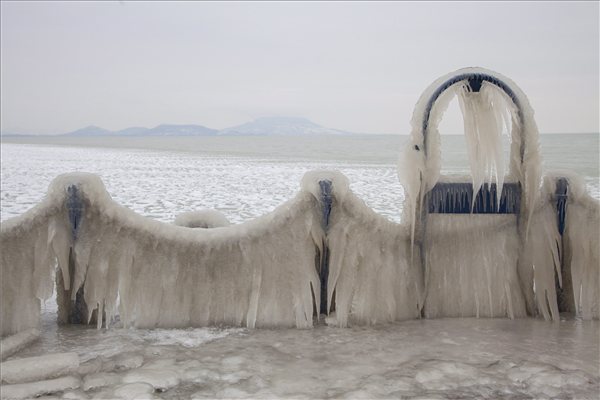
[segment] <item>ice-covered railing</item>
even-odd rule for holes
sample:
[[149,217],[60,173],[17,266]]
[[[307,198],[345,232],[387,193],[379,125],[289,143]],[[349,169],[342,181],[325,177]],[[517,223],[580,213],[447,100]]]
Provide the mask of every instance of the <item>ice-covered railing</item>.
[[[25,214],[2,224],[2,335],[38,325],[40,302],[52,296],[55,269],[58,264],[56,283],[60,322],[76,323],[95,322],[98,327],[109,326],[117,314],[124,326],[147,327],[173,327],[219,325],[258,327],[287,326],[310,327],[320,312],[336,312],[339,324],[372,323],[419,316],[420,272],[412,269],[404,258],[409,242],[406,228],[377,215],[351,192],[346,178],[338,172],[307,172],[297,196],[267,215],[242,224],[208,229],[194,229],[160,222],[143,217],[113,201],[97,176],[89,174],[66,174],[55,179],[42,203]],[[188,214],[177,223],[188,225],[204,215]],[[326,298],[321,299],[321,282]],[[219,220],[214,223],[225,225],[225,221]]]
[[[315,197],[304,190],[272,213],[255,220],[235,226],[210,229],[193,229],[159,222],[140,216],[112,201],[99,178],[89,174],[70,174],[57,177],[43,203],[22,216],[4,223],[2,227],[2,334],[12,333],[37,324],[41,300],[49,298],[52,292],[55,258],[61,271],[57,284],[60,320],[66,322],[76,315],[88,320],[95,318],[99,326],[110,321],[117,313],[125,326],[148,327],[171,327],[217,325],[221,324],[252,327],[283,326],[310,327],[313,323],[313,307],[319,300],[320,289],[318,272],[315,268],[316,243],[321,243],[321,222]],[[72,310],[76,304],[86,304],[86,310]],[[78,293],[83,296],[83,301],[76,301]]]
[[303,187],[316,195],[330,192],[317,184],[327,180],[333,183],[328,211],[324,219],[327,222],[324,229],[324,251],[327,255],[327,272],[326,289],[322,296],[326,296],[325,308],[320,310],[329,314],[328,323],[343,327],[349,324],[371,324],[416,318],[420,316],[423,299],[423,287],[422,270],[410,262],[410,232],[406,225],[394,223],[371,209],[350,190],[347,178],[343,175],[318,172],[307,173],[303,181]]
[[600,201],[590,196],[587,192],[584,180],[576,174],[567,171],[553,172],[545,176],[542,192],[547,196],[547,204],[551,204],[557,220],[556,224],[560,239],[559,254],[561,266],[561,273],[557,274],[558,288],[558,299],[560,311],[570,312],[584,319],[600,319]]
[[[327,323],[337,325],[370,324],[423,317],[459,316],[469,306],[480,316],[520,316],[540,314],[556,318],[560,301],[569,303],[572,312],[585,318],[598,318],[598,229],[600,205],[585,193],[583,184],[575,177],[569,177],[564,213],[564,235],[560,237],[555,178],[548,177],[532,220],[530,256],[518,259],[521,287],[517,279],[515,259],[519,238],[514,222],[507,216],[500,222],[485,218],[472,223],[444,225],[447,221],[433,221],[442,228],[429,230],[437,245],[424,247],[423,258],[436,260],[449,266],[443,275],[421,269],[419,247],[412,249],[409,224],[397,224],[374,212],[349,189],[347,178],[337,172],[307,172],[298,195],[269,214],[244,224],[207,229],[194,229],[155,221],[141,216],[113,202],[98,177],[88,174],[68,174],[56,178],[41,204],[19,217],[3,222],[0,236],[2,285],[1,320],[2,336],[38,325],[40,302],[52,296],[55,270],[60,322],[96,322],[97,326],[109,326],[117,313],[124,326],[145,327],[172,327],[222,325],[257,327],[285,326],[312,327],[320,314],[328,314]],[[498,250],[506,253],[505,258],[483,265],[478,256],[494,256]],[[483,252],[470,253],[463,248],[469,242],[483,242]],[[502,242],[485,241],[500,232]],[[463,269],[454,269],[457,257],[465,263]],[[557,294],[555,276],[563,281]],[[449,232],[468,239],[458,242]]]
[[[519,277],[519,254],[537,198],[541,170],[537,129],[531,108],[524,93],[509,79],[494,72],[479,68],[465,68],[439,78],[424,91],[415,108],[412,121],[412,131],[399,166],[399,176],[405,188],[405,220],[410,221],[412,242],[418,246],[423,257],[412,262],[419,262],[424,273],[425,299],[422,312],[426,317],[449,316],[502,316],[515,317],[527,315],[528,305]],[[463,116],[471,173],[471,177],[441,177],[441,150],[438,126],[449,103],[454,97],[458,98]],[[511,145],[510,164],[506,178],[501,137],[504,130],[510,133]],[[530,314],[535,311],[532,304],[529,308]]]
[[[500,74],[480,68],[465,68],[439,78],[426,89],[415,107],[410,138],[399,164],[399,175],[405,189],[404,221],[411,225],[411,240],[423,256],[412,260],[421,264],[424,275],[425,298],[422,314],[427,317],[448,316],[508,316],[541,315],[548,319],[557,319],[560,311],[572,311],[582,315],[584,309],[597,300],[597,292],[581,289],[580,300],[589,294],[588,306],[562,306],[571,289],[564,287],[562,267],[565,263],[562,236],[558,233],[555,189],[545,188],[540,199],[541,162],[537,128],[528,99],[515,83]],[[449,103],[454,97],[458,98],[463,117],[471,176],[455,177],[441,176],[441,152],[438,126]],[[586,249],[584,266],[587,272],[597,278],[598,255]],[[508,171],[505,166],[501,138],[504,131],[508,132],[511,144]],[[579,241],[571,246],[580,246],[588,242],[579,237]],[[582,203],[581,197],[572,197],[569,202]],[[597,205],[589,204],[590,209],[598,209]],[[589,310],[588,317],[595,314]]]

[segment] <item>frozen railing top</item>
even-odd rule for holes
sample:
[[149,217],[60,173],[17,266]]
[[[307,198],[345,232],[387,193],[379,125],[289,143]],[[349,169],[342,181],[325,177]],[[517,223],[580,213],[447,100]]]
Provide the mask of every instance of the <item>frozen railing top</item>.
[[[476,194],[484,184],[494,185],[496,205],[487,209],[511,209],[523,216],[520,220],[527,226],[538,195],[541,178],[541,159],[539,147],[539,134],[528,99],[519,87],[508,78],[495,72],[480,68],[464,68],[441,77],[435,81],[424,91],[416,105],[411,122],[412,128],[409,140],[400,159],[398,173],[405,190],[405,219],[416,229],[427,207],[424,203],[426,196],[440,180],[441,168],[441,141],[438,127],[451,100],[457,96],[463,116],[465,134],[472,184],[472,194],[467,196],[471,201],[471,211],[475,208]],[[519,204],[507,208],[501,206],[501,196],[505,179],[511,183],[506,190],[518,190]],[[503,150],[502,135],[504,131],[509,132],[510,146],[509,166],[506,172]]]
[[[513,103],[516,109],[518,123],[522,124],[523,120],[523,112],[521,104],[522,101],[527,101],[523,94],[517,94],[510,85],[506,83],[507,78],[498,76],[499,74],[492,75],[492,73],[481,69],[472,68],[469,68],[458,71],[453,74],[439,85],[439,80],[430,85],[435,89],[429,98],[427,102],[422,120],[423,142],[423,150],[427,155],[427,132],[433,107],[438,98],[447,90],[455,85],[468,83],[468,87],[472,92],[477,93],[481,90],[483,83],[487,82],[501,89]],[[523,160],[524,152],[523,141],[520,150],[521,160]],[[432,89],[427,89],[424,93],[429,93]],[[523,95],[523,100],[519,97]],[[465,71],[462,73],[457,73],[461,71]]]
[[[57,279],[59,321],[75,321],[70,318],[80,295],[84,300],[85,316],[76,319],[86,322],[96,313],[106,325],[118,314],[126,327],[183,327],[209,325],[312,327],[314,309],[329,310],[327,302],[332,302],[333,289],[330,294],[322,284],[327,277],[315,258],[323,258],[327,246],[325,233],[342,212],[359,225],[386,229],[398,237],[407,237],[406,229],[376,213],[350,191],[347,178],[336,171],[314,171],[305,174],[299,193],[270,213],[240,224],[224,226],[227,223],[213,214],[210,226],[222,225],[212,229],[194,229],[149,219],[113,201],[98,176],[86,173],[66,174],[56,178],[40,204],[18,217],[2,222],[0,265],[2,273],[1,314],[2,335],[38,325],[39,301],[51,298],[55,266],[58,264]],[[190,225],[198,215],[185,215],[178,223]]]

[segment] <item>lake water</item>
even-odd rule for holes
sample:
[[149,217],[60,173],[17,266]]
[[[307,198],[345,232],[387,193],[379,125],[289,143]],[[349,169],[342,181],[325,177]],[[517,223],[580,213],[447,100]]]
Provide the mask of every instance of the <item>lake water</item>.
[[[93,172],[101,176],[109,192],[115,200],[143,215],[165,221],[171,221],[181,212],[209,208],[220,210],[233,222],[241,222],[269,212],[296,193],[302,176],[307,171],[315,169],[336,169],[348,176],[352,188],[370,207],[398,223],[403,199],[403,190],[397,179],[396,162],[406,136],[382,135],[358,135],[354,136],[288,137],[83,137],[6,137],[2,138],[1,199],[2,203],[1,220],[19,215],[40,201],[52,179],[62,173],[77,171]],[[540,135],[545,170],[571,170],[585,177],[590,192],[596,199],[600,197],[598,176],[599,134],[571,134],[567,135]],[[447,136],[442,136],[443,173],[467,173],[468,163],[463,136]]]
[[[21,357],[69,351],[78,353],[80,361],[110,374],[96,377],[101,387],[83,392],[82,388],[58,394],[64,398],[115,398],[127,390],[133,395],[136,388],[122,386],[143,370],[115,369],[115,362],[134,364],[143,359],[147,381],[170,381],[174,386],[165,391],[143,394],[141,398],[286,398],[307,399],[330,398],[582,398],[597,399],[600,388],[600,323],[569,319],[553,323],[537,319],[468,319],[413,320],[373,327],[335,328],[321,324],[310,330],[217,328],[156,330],[99,330],[86,326],[56,326],[56,301],[50,298],[43,306],[41,339],[15,356]],[[398,222],[404,194],[396,175],[396,159],[405,136],[354,136],[350,137],[234,137],[126,138],[2,137],[1,200],[1,220],[17,216],[39,202],[55,175],[82,170],[99,174],[115,200],[141,214],[164,221],[171,221],[178,213],[207,207],[222,210],[232,222],[242,222],[270,211],[294,195],[305,172],[316,168],[338,169],[348,176],[353,190],[375,210]],[[545,135],[540,138],[546,169],[570,169],[584,176],[592,196],[599,197],[598,171],[599,135]],[[443,136],[444,173],[465,173],[467,164],[464,139],[459,136]]]

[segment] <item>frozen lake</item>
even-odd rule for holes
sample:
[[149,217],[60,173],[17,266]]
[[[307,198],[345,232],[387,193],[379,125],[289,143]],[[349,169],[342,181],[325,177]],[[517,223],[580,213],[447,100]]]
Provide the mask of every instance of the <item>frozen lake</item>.
[[[144,364],[146,379],[169,381],[169,389],[143,396],[161,398],[578,398],[597,399],[600,393],[600,323],[566,318],[554,323],[533,319],[450,319],[409,321],[375,327],[336,328],[320,325],[313,329],[252,330],[227,328],[176,330],[102,330],[81,326],[57,326],[55,322],[56,304],[50,301],[44,307],[41,339],[16,357],[71,351],[78,353],[80,360],[108,373],[100,387],[84,392],[80,389],[60,394],[64,398],[117,398],[123,385],[141,371],[115,367],[115,360],[128,365]],[[99,174],[115,200],[141,214],[168,222],[181,212],[213,207],[225,213],[232,222],[242,222],[270,211],[294,195],[305,171],[318,168],[337,169],[348,176],[353,190],[373,209],[399,222],[403,192],[396,176],[396,160],[403,137],[352,137],[300,138],[10,138],[2,138],[1,207],[2,220],[21,214],[42,199],[51,180],[64,172],[85,171]],[[546,169],[571,169],[585,177],[591,193],[598,198],[598,135],[542,135],[542,146]],[[462,137],[443,137],[444,171],[462,173],[467,164]],[[160,371],[151,379],[152,371]]]
[[[1,220],[19,215],[40,201],[53,178],[62,173],[80,171],[98,173],[115,200],[145,216],[169,222],[179,213],[206,208],[221,210],[231,222],[237,223],[265,214],[292,197],[299,188],[300,179],[306,171],[317,169],[336,169],[348,176],[352,189],[372,208],[392,220],[399,222],[404,192],[397,179],[396,164],[400,149],[406,137],[361,135],[345,137],[129,137],[122,138],[72,137],[6,137],[2,139],[1,198]],[[591,194],[599,199],[598,164],[599,135],[541,135],[545,170],[572,170],[585,177]],[[443,173],[466,173],[468,164],[463,136],[442,136]]]

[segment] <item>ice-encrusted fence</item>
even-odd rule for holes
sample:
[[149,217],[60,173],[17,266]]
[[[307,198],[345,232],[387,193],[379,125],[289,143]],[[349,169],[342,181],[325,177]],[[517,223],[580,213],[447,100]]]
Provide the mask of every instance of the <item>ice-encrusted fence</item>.
[[[2,224],[1,242],[2,248],[2,335],[37,326],[41,301],[52,297],[56,264],[60,321],[69,322],[75,316],[109,326],[117,314],[125,327],[172,327],[222,325],[257,327],[311,327],[321,312],[335,312],[336,325],[367,324],[425,317],[477,315],[476,310],[464,312],[479,303],[479,316],[487,309],[500,309],[512,301],[512,317],[541,314],[550,320],[558,309],[555,269],[563,265],[570,273],[574,296],[573,311],[585,318],[598,318],[598,202],[585,194],[583,183],[569,176],[569,195],[566,202],[565,236],[560,248],[564,250],[562,264],[555,244],[560,242],[554,191],[545,191],[531,220],[532,258],[518,259],[519,236],[510,220],[501,226],[480,221],[476,230],[471,226],[443,226],[445,221],[435,222],[447,232],[434,247],[424,247],[428,257],[462,258],[481,267],[448,274],[432,279],[419,267],[420,249],[411,250],[410,226],[394,223],[374,212],[349,190],[347,178],[336,172],[310,172],[304,177],[300,193],[272,213],[242,224],[210,229],[193,229],[159,222],[141,216],[113,202],[99,178],[90,174],[68,174],[56,178],[43,202],[25,214]],[[492,246],[507,254],[494,262],[492,271],[477,258],[482,253],[470,251],[486,236],[498,231],[507,232],[505,241]],[[458,247],[453,235],[463,235],[473,243],[469,250]],[[530,296],[537,296],[540,306],[527,311],[523,303]],[[557,179],[547,178],[545,188],[550,188]],[[84,310],[72,310],[77,303],[86,305]],[[428,304],[444,304],[437,309],[423,307]],[[530,294],[520,288],[531,288]]]
[[[350,190],[347,178],[337,172],[317,171],[305,174],[298,195],[269,214],[242,224],[229,226],[213,214],[204,214],[212,220],[198,224],[195,213],[183,216],[171,225],[143,217],[113,202],[97,175],[67,174],[54,179],[43,202],[20,217],[3,222],[0,235],[2,284],[1,335],[13,333],[38,325],[41,301],[52,297],[55,279],[60,323],[96,322],[97,326],[110,326],[117,316],[124,326],[151,328],[220,325],[256,327],[311,327],[325,313],[331,325],[368,324],[424,317],[510,317],[539,316],[555,321],[564,310],[586,319],[600,317],[599,247],[600,205],[585,192],[585,184],[576,176],[566,173],[546,176],[542,186],[537,127],[526,98],[511,81],[483,70],[461,70],[434,83],[417,104],[413,118],[413,131],[398,172],[407,193],[402,224],[397,224],[374,212]],[[463,112],[471,165],[471,177],[441,177],[438,124],[451,97],[458,94]],[[506,183],[499,139],[503,124],[511,133],[511,157]],[[468,78],[485,75],[488,80]]]

